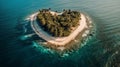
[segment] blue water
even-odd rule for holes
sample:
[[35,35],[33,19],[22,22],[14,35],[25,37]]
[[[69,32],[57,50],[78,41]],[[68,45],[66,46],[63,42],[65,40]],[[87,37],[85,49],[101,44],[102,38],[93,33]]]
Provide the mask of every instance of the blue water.
[[[0,67],[108,67],[114,65],[114,63],[120,63],[119,59],[120,53],[120,6],[120,0],[73,0],[75,1],[69,0],[64,0],[66,1],[58,0],[27,0],[0,0],[0,47]],[[27,38],[31,40],[26,40],[25,32],[22,32],[25,31],[27,31],[21,28],[19,30],[15,27],[18,27],[18,24],[25,24],[24,20],[26,17],[42,8],[52,8],[52,10],[55,10],[60,11],[63,9],[67,9],[80,10],[85,12],[90,16],[97,27],[97,34],[92,41],[90,41],[83,47],[74,53],[67,57],[60,57],[59,55],[55,54],[49,53],[49,49],[48,51],[42,49],[42,46],[39,50],[36,48],[37,46],[35,42],[29,38]],[[25,40],[26,41],[21,41],[21,39]],[[114,61],[111,59],[115,58]],[[20,37],[23,36],[23,38]]]

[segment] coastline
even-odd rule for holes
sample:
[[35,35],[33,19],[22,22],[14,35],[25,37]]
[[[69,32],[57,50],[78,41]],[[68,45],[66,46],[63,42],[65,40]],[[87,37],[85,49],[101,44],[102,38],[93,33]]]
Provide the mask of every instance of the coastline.
[[[47,46],[54,49],[58,50],[63,51],[69,47],[71,42],[79,42],[75,39],[77,38],[80,38],[81,41],[84,37],[88,37],[86,36],[90,33],[90,29],[89,28],[93,27],[91,26],[87,26],[93,22],[89,21],[89,20],[83,13],[79,13],[81,14],[81,18],[80,16],[81,20],[79,20],[79,27],[78,25],[77,29],[74,30],[69,36],[65,37],[55,37],[51,36],[40,28],[40,26],[37,26],[39,25],[35,22],[32,22],[35,20],[38,13],[37,11],[36,13],[35,13],[31,15],[30,15],[29,19],[31,22],[31,26],[37,35],[43,39],[46,40],[46,43],[44,43],[44,46],[48,47]],[[50,11],[54,16],[55,13],[58,15],[63,13],[62,12],[60,13],[56,13],[56,12]],[[71,46],[73,46],[72,44]],[[78,36],[79,34],[79,37]]]

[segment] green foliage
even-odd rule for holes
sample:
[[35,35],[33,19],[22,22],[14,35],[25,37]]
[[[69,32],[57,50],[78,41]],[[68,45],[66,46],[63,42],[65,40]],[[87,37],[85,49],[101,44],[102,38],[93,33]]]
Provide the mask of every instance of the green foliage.
[[52,35],[58,37],[67,36],[71,33],[71,29],[72,27],[76,27],[77,26],[80,19],[80,12],[68,10],[64,10],[64,11],[62,15],[55,16],[57,15],[52,15],[49,11],[48,9],[48,11],[44,10],[39,10],[39,14],[37,15],[37,19],[40,24],[44,27],[45,31],[46,31]]

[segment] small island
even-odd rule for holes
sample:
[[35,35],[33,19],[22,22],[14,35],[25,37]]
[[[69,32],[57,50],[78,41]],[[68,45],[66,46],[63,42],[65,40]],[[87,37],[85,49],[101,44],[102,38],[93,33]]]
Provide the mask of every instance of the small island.
[[[40,10],[36,13],[32,15],[28,18],[31,22],[31,26],[35,33],[41,38],[45,40],[45,41],[42,45],[48,48],[49,48],[62,52],[68,50],[79,48],[80,45],[74,43],[82,43],[83,39],[87,37],[87,34],[88,36],[93,26],[92,27],[92,23],[90,19],[84,14],[78,11],[70,10],[71,9],[67,10],[64,9],[62,12],[52,11],[49,9],[44,9]],[[41,42],[37,41],[37,42],[41,44]]]

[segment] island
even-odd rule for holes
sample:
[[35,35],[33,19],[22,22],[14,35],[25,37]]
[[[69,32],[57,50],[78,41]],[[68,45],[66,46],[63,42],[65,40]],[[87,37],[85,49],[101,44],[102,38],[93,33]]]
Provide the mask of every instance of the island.
[[[93,26],[92,25],[92,21],[84,14],[78,11],[70,10],[71,9],[67,10],[64,9],[62,12],[52,11],[49,9],[41,9],[43,10],[39,10],[38,12],[33,14],[28,18],[31,22],[31,26],[34,32],[41,38],[45,40],[45,41],[42,45],[48,48],[50,48],[61,52],[64,51],[65,51],[78,48],[80,47],[80,44],[78,45],[77,43],[82,43],[83,39],[87,37],[88,34],[89,36],[90,30],[91,30]],[[37,42],[41,44],[41,42],[37,41]]]

